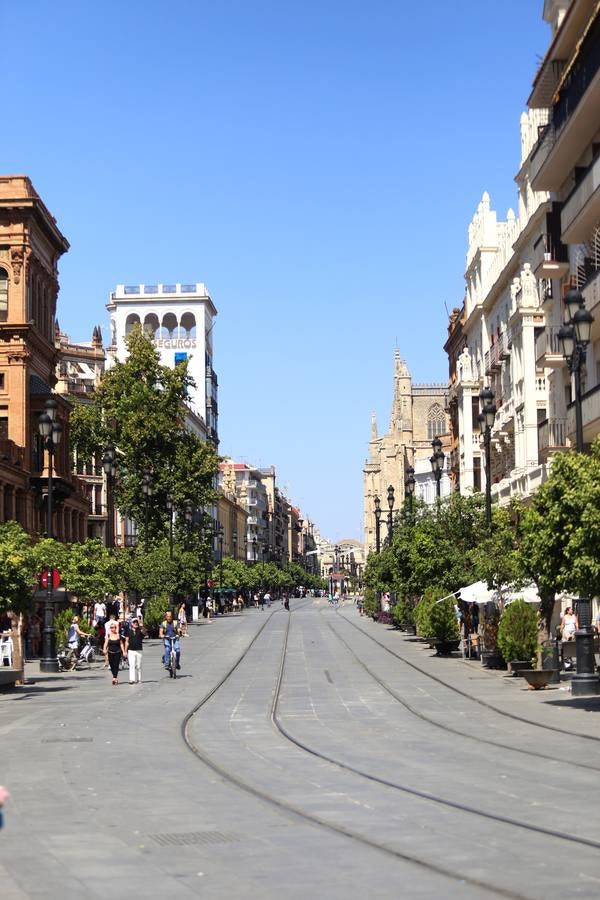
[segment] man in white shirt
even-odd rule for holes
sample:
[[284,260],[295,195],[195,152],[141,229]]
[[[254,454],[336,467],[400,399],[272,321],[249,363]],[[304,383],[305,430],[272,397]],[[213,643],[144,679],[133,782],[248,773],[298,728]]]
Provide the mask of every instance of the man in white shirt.
[[94,606],[94,619],[99,627],[101,625],[106,621],[107,610],[105,602],[97,601]]

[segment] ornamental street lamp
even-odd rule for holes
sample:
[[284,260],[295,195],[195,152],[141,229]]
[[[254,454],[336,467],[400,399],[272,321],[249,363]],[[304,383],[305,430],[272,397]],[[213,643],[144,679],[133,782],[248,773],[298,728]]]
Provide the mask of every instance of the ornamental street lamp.
[[380,500],[377,495],[374,499],[375,532],[376,544],[376,553],[380,553],[380,527],[381,511]]
[[494,424],[496,412],[496,407],[494,402],[495,396],[492,390],[488,387],[483,389],[479,396],[482,408],[482,411],[478,417],[478,422],[481,434],[484,440],[485,464],[486,492],[485,504],[486,516],[486,524],[490,531],[492,527],[491,494],[491,432]]
[[219,549],[219,607],[221,607],[222,591],[222,578],[223,556],[223,547],[224,531],[224,527],[220,522],[217,530]]
[[105,545],[111,549],[114,545],[114,489],[115,479],[118,462],[115,448],[113,444],[108,444],[104,449],[102,465],[107,479],[107,521],[105,535]]
[[238,539],[237,530],[234,529],[232,534],[233,556],[234,560],[237,559],[237,547]]
[[255,565],[257,561],[257,539],[255,535],[252,539],[253,561]]
[[576,450],[582,453],[584,448],[582,413],[581,371],[585,363],[586,351],[590,342],[592,325],[595,317],[584,307],[584,298],[580,291],[572,288],[565,298],[565,304],[569,317],[569,321],[559,329],[559,339],[561,343],[563,354],[567,362],[570,374],[574,377],[575,394]]
[[414,469],[411,465],[408,469],[408,476],[405,482],[405,494],[409,501],[409,512],[411,523],[413,516],[413,501],[416,484],[416,480],[414,474]]
[[[38,423],[39,433],[42,439],[42,445],[48,452],[47,520],[47,538],[53,538],[52,517],[53,483],[53,465],[54,455],[62,435],[62,425],[56,421],[57,401],[50,397],[45,404],[46,411],[40,414]],[[56,634],[54,625],[53,570],[49,566],[46,573],[47,582],[44,609],[43,647],[40,663],[40,670],[46,672],[58,672],[58,662],[56,654]]]
[[441,494],[441,479],[443,471],[445,456],[442,450],[442,443],[439,437],[435,437],[432,443],[433,453],[430,459],[432,470],[436,484],[436,496],[439,504]]
[[395,499],[394,494],[394,489],[392,485],[388,485],[387,498],[389,510],[388,515],[388,545],[391,546],[392,544],[393,532],[393,511]]
[[[565,307],[569,317],[568,322],[559,329],[559,337],[570,374],[574,377],[575,397],[575,416],[576,450],[582,453],[584,449],[581,372],[585,362],[587,348],[590,342],[592,325],[595,317],[586,309],[583,296],[579,290],[572,288],[565,298]],[[599,693],[600,689],[599,679],[595,671],[594,642],[594,629],[592,625],[591,597],[584,596],[579,598],[577,605],[578,629],[575,634],[576,648],[576,673],[571,677],[572,696],[587,696]]]
[[152,477],[152,473],[148,470],[144,470],[142,481],[142,492],[145,497],[145,516],[144,539],[145,549],[147,552],[148,546],[148,518],[150,498],[153,494]]

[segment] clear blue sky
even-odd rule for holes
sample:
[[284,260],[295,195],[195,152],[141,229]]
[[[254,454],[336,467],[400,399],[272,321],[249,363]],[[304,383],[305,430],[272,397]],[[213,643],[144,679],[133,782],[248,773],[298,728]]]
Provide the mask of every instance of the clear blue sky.
[[446,381],[446,311],[462,301],[467,226],[484,189],[501,216],[517,202],[513,180],[519,161],[519,121],[538,62],[549,42],[549,30],[541,19],[543,0],[409,2],[405,0],[179,0],[88,3],[34,0],[11,12],[11,33],[19,37],[3,42],[3,71],[11,75],[3,128],[2,171],[29,175],[72,245],[61,266],[58,320],[73,339],[89,340],[94,324],[107,325],[105,302],[116,283],[205,281],[219,311],[215,332],[215,367],[219,376],[221,452],[258,465],[274,464],[289,494],[331,539],[362,535],[362,465],[367,452],[372,409],[385,431],[390,412],[394,348],[397,342],[416,382]]

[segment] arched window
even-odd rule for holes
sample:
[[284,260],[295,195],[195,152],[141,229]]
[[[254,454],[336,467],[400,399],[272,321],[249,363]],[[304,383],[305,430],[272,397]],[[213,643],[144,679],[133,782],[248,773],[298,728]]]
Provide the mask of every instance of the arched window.
[[157,315],[153,313],[145,315],[144,326],[144,332],[148,337],[158,339],[160,336],[160,330],[159,321]]
[[446,415],[443,409],[439,403],[434,403],[429,409],[427,417],[427,428],[428,438],[430,441],[446,432]]
[[196,323],[195,316],[191,313],[187,312],[182,315],[180,322],[180,337],[191,339],[196,338]]
[[135,325],[141,324],[139,315],[133,313],[127,316],[125,328],[125,334],[128,335],[131,333]]
[[0,269],[0,321],[7,321],[8,315],[8,274],[5,269]]
[[178,325],[176,316],[172,313],[168,313],[163,316],[162,325],[162,333],[164,337],[164,330],[166,329],[167,334],[168,338],[172,339],[177,336],[176,332],[177,332]]

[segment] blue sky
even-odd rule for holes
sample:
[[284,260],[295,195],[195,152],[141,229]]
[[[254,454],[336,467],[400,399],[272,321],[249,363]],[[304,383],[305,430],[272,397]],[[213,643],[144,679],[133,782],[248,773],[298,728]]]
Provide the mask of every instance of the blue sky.
[[381,431],[387,428],[391,402],[394,347],[398,344],[416,382],[446,381],[446,311],[462,301],[467,226],[484,189],[501,216],[517,202],[513,179],[519,163],[519,122],[538,63],[549,42],[549,30],[541,19],[543,0],[505,0],[501,3],[389,0],[261,0],[242,2],[85,2],[33,0],[12,16],[11,31],[28,39],[4,42],[4,71],[11,73],[10,101],[4,115],[3,172],[28,174],[72,245],[60,268],[59,322],[74,339],[89,340],[94,324],[107,325],[105,302],[116,283],[205,281],[219,312],[214,334],[219,390],[221,452],[258,465],[274,465],[290,496],[330,539],[362,535],[362,467],[369,439],[371,410],[376,410]]

